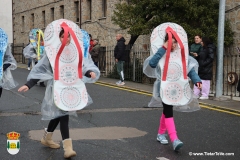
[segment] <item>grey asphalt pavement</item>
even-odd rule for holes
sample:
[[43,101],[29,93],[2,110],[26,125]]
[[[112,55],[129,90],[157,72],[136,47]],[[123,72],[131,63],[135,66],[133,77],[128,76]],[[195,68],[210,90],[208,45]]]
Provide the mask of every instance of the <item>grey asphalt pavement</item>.
[[[96,84],[87,84],[88,91],[95,103],[78,112],[78,117],[71,116],[69,125],[71,129],[89,129],[97,127],[120,127],[133,128],[147,133],[142,136],[134,136],[132,132],[133,137],[129,138],[103,140],[91,138],[87,139],[73,140],[73,149],[77,152],[77,156],[71,159],[94,160],[136,160],[140,159],[153,160],[159,159],[160,160],[190,160],[194,159],[209,160],[234,159],[238,160],[240,157],[240,136],[240,132],[239,128],[240,120],[239,116],[202,108],[201,110],[190,113],[174,112],[174,117],[179,138],[183,141],[184,145],[182,149],[177,153],[172,150],[172,144],[162,145],[156,141],[156,137],[159,124],[159,118],[163,108],[146,108],[147,104],[151,98],[150,96],[117,89]],[[45,87],[36,86],[26,93],[18,93],[17,88],[10,91],[4,90],[0,102],[0,123],[1,127],[0,142],[0,160],[10,160],[56,160],[63,159],[63,149],[52,149],[42,146],[39,141],[30,139],[29,132],[35,130],[41,130],[45,127],[47,127],[48,121],[41,120],[40,110],[41,102],[44,96]],[[7,151],[7,140],[6,133],[13,131],[21,133],[20,142],[20,152],[15,155],[10,155]],[[13,72],[13,75],[20,85],[24,84],[29,71],[19,68]],[[220,155],[219,154],[232,153],[235,156]],[[198,156],[189,154],[195,154],[204,154]],[[100,131],[99,134],[104,134]],[[81,136],[80,134],[75,136]]]

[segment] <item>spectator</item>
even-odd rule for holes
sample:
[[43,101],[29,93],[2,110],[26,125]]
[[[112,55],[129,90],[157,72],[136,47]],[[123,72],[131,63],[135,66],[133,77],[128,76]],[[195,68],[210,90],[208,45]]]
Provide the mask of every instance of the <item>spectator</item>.
[[115,60],[117,64],[117,71],[120,77],[120,81],[116,82],[116,84],[121,86],[125,84],[124,81],[124,69],[123,71],[125,60],[125,41],[124,37],[120,34],[117,34],[116,37],[117,43],[114,49],[114,54]]
[[92,49],[94,45],[93,46],[93,41],[92,36],[93,35],[89,34],[90,40],[90,44],[89,51],[90,53]]
[[98,45],[99,41],[98,39],[94,39],[93,42],[93,47],[91,51],[90,52],[91,57],[95,65],[98,67],[99,55],[100,50],[100,46],[99,43]]
[[194,94],[199,97],[201,92],[201,97],[198,99],[207,99],[209,98],[210,86],[210,80],[212,80],[213,68],[214,53],[216,48],[214,44],[206,37],[203,37],[202,40],[202,47],[199,53],[196,57],[197,60],[199,64],[198,74],[201,79],[202,83],[202,90],[198,89],[195,85],[194,88]]
[[195,41],[195,43],[190,46],[190,55],[194,57],[195,58],[196,58],[200,51],[202,47],[201,43],[202,41],[202,37],[200,35],[196,35],[194,39]]

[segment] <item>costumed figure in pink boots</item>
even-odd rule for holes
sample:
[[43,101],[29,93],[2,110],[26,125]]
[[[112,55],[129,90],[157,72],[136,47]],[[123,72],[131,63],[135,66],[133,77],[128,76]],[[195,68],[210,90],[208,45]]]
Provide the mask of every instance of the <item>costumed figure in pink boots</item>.
[[163,105],[163,112],[160,118],[160,124],[158,132],[157,139],[161,144],[168,144],[165,132],[167,131],[173,146],[173,150],[177,151],[183,146],[183,142],[180,141],[177,135],[176,129],[173,116],[173,109],[184,112],[190,112],[195,111],[200,109],[197,98],[193,96],[193,92],[190,87],[189,82],[189,77],[195,85],[199,88],[201,88],[201,80],[197,73],[198,68],[198,64],[196,60],[189,56],[187,35],[185,31],[182,27],[177,24],[168,22],[160,25],[153,30],[151,37],[151,56],[145,60],[144,65],[143,72],[149,77],[156,78],[154,85],[153,93],[154,103],[157,101]]

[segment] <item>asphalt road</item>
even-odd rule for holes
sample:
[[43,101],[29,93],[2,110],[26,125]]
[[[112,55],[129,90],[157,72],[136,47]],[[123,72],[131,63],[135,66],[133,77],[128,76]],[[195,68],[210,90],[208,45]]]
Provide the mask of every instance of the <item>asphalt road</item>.
[[[174,116],[179,139],[183,141],[184,145],[178,153],[172,151],[172,144],[162,145],[156,141],[156,137],[159,123],[159,116],[161,115],[162,109],[145,108],[152,97],[102,86],[95,84],[87,84],[88,91],[94,102],[93,104],[87,107],[78,113],[78,117],[71,116],[69,125],[71,129],[89,129],[97,127],[121,127],[134,128],[147,134],[146,135],[127,138],[103,140],[99,139],[82,139],[73,141],[74,150],[77,152],[77,156],[71,159],[82,160],[137,160],[141,159],[152,160],[160,159],[161,160],[179,160],[203,159],[202,160],[240,159],[240,117],[233,115],[205,109],[196,112],[186,113],[174,112]],[[33,140],[29,138],[29,131],[36,130],[41,130],[45,127],[47,127],[48,121],[43,121],[39,113],[41,110],[41,102],[44,96],[45,88],[36,86],[26,93],[18,93],[17,88],[10,91],[3,90],[3,94],[0,100],[0,124],[1,128],[0,135],[0,160],[56,160],[63,159],[63,149],[51,149],[42,146],[39,141]],[[20,142],[20,150],[18,154],[14,155],[10,155],[7,151],[7,140],[6,133],[13,131],[21,133]],[[13,72],[13,75],[20,85],[24,84],[29,71],[19,68]],[[222,156],[226,153],[233,153],[235,156]],[[204,154],[198,156],[193,154]],[[111,134],[111,130],[108,134]]]

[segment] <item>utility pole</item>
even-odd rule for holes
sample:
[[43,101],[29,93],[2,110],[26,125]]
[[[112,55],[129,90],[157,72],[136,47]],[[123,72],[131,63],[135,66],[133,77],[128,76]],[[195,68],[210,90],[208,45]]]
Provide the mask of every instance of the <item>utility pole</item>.
[[222,96],[223,90],[223,60],[224,42],[224,32],[225,14],[225,0],[220,0],[219,7],[219,12],[218,29],[218,35],[217,52],[217,66],[216,83],[216,98],[220,98],[218,97]]

